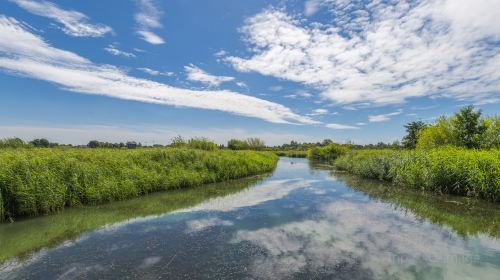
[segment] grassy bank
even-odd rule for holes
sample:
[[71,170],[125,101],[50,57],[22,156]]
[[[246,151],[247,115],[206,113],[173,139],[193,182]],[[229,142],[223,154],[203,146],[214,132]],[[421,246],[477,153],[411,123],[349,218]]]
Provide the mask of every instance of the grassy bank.
[[123,201],[95,206],[85,206],[77,208],[69,208],[58,215],[52,215],[42,216],[35,219],[19,219],[14,223],[5,223],[0,225],[0,264],[7,260],[15,257],[22,259],[30,256],[30,254],[44,248],[53,248],[66,241],[76,239],[86,232],[92,231],[107,225],[111,225],[132,219],[156,215],[162,215],[177,210],[194,206],[211,198],[229,195],[240,191],[266,178],[263,174],[247,178],[189,188],[156,193]]
[[291,150],[287,151],[275,151],[275,154],[279,156],[285,157],[298,158],[306,158],[307,156],[307,151]]
[[403,185],[438,192],[485,198],[496,202],[500,202],[500,150],[496,149],[490,150],[471,150],[449,147],[443,147],[438,149],[426,150],[396,151],[392,150],[363,150],[351,151],[335,160],[334,165],[339,169],[365,177],[390,181],[398,185]]
[[273,170],[277,161],[277,156],[271,153],[244,151],[228,151],[224,150],[206,151],[192,149],[176,148],[126,150],[112,149],[74,149],[66,148],[38,149],[0,149],[0,187],[1,205],[0,220],[9,219],[21,216],[35,216],[59,211],[65,207],[100,204],[112,201],[122,200],[158,191],[191,187],[207,183],[219,182],[267,172]]

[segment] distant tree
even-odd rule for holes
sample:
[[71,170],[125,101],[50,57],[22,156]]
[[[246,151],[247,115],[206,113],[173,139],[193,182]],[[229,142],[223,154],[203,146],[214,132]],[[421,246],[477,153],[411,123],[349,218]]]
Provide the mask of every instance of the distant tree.
[[92,148],[97,148],[101,146],[99,141],[95,140],[91,140],[87,145],[87,147]]
[[327,146],[333,144],[334,144],[333,140],[329,139],[324,139],[321,144],[321,146]]
[[453,125],[455,129],[459,146],[463,146],[467,148],[476,148],[480,146],[481,138],[487,128],[481,120],[481,110],[474,111],[474,105],[470,105],[463,108],[455,114],[455,118],[453,120]]
[[248,138],[246,141],[248,148],[252,150],[262,150],[266,148],[264,141],[258,138]]
[[492,148],[496,148],[500,147],[500,117],[496,116],[491,116],[493,117],[486,118],[484,121],[484,125],[487,127],[484,133],[483,137],[481,137],[481,148],[486,148],[484,149]]
[[126,144],[127,148],[130,149],[134,149],[138,147],[139,146],[137,142],[133,141],[128,141]]
[[421,121],[414,121],[409,123],[404,126],[406,130],[407,135],[403,137],[402,142],[403,146],[407,148],[414,148],[416,147],[418,138],[423,129],[425,129],[428,125]]
[[172,138],[170,146],[175,147],[179,147],[186,146],[187,144],[183,137],[179,135],[173,138]]
[[428,149],[435,148],[440,146],[449,145],[457,145],[457,139],[455,130],[452,123],[453,117],[450,118],[445,116],[440,116],[433,125],[428,126],[419,133],[419,135],[416,148],[421,149]]
[[31,141],[30,140],[30,144],[34,146],[34,147],[47,148],[51,146],[51,144],[47,139],[43,138],[39,139],[35,139]]
[[187,145],[191,148],[204,150],[211,151],[217,150],[218,148],[217,144],[210,140],[206,138],[200,137],[202,138],[193,138],[189,140],[188,141]]
[[229,149],[234,150],[244,150],[249,148],[248,145],[249,144],[245,141],[236,139],[232,139],[228,141],[227,146]]
[[16,137],[14,138],[9,138],[1,140],[0,141],[0,147],[11,148],[20,148],[29,146],[21,139]]

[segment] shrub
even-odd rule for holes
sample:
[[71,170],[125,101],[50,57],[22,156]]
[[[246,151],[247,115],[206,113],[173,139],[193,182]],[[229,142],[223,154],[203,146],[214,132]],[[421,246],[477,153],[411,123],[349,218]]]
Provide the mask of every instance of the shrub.
[[330,144],[326,146],[315,146],[310,149],[309,149],[307,157],[313,160],[333,160],[344,154],[349,150],[346,146],[333,143],[335,144]]
[[212,141],[211,141],[206,138],[193,138],[189,140],[188,141],[187,146],[191,148],[199,149],[209,151],[213,151],[218,149],[218,148],[217,144]]

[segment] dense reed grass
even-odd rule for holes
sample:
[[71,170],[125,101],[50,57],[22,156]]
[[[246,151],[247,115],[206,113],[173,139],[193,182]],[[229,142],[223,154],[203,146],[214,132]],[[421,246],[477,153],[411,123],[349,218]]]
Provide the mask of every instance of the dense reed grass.
[[390,181],[398,185],[403,185],[437,192],[485,198],[496,202],[500,201],[500,149],[486,150],[472,150],[450,147],[443,147],[437,149],[404,151],[382,150],[363,150],[351,151],[335,160],[334,164],[339,169],[365,177]]
[[229,151],[225,150],[209,151],[181,148],[120,150],[116,149],[78,149],[64,148],[42,149],[0,149],[0,186],[1,206],[0,219],[9,219],[21,216],[33,216],[55,212],[67,207],[85,205],[93,205],[135,197],[157,191],[183,188],[244,177],[271,171],[276,166],[277,156],[272,153],[245,151]]
[[348,146],[334,143],[331,144],[323,146],[314,146],[308,150],[307,157],[312,160],[321,160],[325,161],[325,160],[329,161],[334,160],[339,157],[345,154],[349,150]]
[[287,150],[289,151],[275,151],[275,154],[279,155],[277,156],[296,158],[306,158],[307,156],[307,151],[291,150]]

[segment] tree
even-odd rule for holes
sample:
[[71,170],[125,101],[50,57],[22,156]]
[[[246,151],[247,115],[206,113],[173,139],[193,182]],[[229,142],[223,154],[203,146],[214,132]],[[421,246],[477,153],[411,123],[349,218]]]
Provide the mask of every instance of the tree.
[[414,121],[409,123],[404,126],[406,130],[407,134],[403,137],[402,142],[403,146],[407,148],[414,148],[416,147],[418,138],[420,134],[427,126],[428,125],[421,121]]
[[420,132],[417,143],[417,149],[428,149],[435,148],[440,146],[449,145],[457,145],[457,139],[454,127],[453,126],[453,121],[454,117],[449,118],[445,116],[440,116],[437,120],[435,124],[428,126]]
[[30,144],[34,146],[34,147],[38,147],[47,148],[51,146],[51,144],[47,139],[43,138],[39,139],[35,139],[30,142]]
[[96,148],[100,147],[100,142],[96,140],[92,140],[86,145],[90,148]]
[[262,150],[265,148],[265,144],[264,141],[258,138],[248,138],[246,141],[248,148],[252,150]]
[[458,146],[463,146],[467,148],[476,148],[480,146],[482,136],[486,130],[486,126],[481,120],[481,110],[474,111],[474,105],[470,105],[463,108],[455,114],[455,117],[452,122],[454,127],[458,142]]
[[500,117],[498,116],[493,116],[483,120],[484,125],[487,127],[483,135],[483,137],[481,137],[481,148],[487,149],[492,148],[496,148],[500,147]]
[[228,141],[227,146],[229,149],[234,150],[244,150],[249,148],[248,145],[249,144],[245,141],[236,139],[232,139]]

